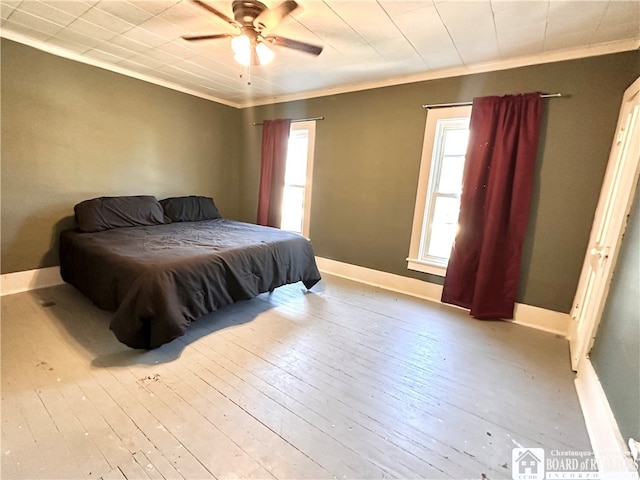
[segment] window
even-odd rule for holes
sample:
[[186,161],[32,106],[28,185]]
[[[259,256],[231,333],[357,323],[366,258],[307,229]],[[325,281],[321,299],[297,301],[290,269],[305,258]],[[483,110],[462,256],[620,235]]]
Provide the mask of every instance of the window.
[[407,260],[409,269],[445,276],[451,249],[456,233],[465,156],[468,138],[468,131],[471,106],[430,110],[427,116],[412,233],[409,256]]
[[289,140],[285,171],[285,179],[282,208],[281,229],[296,232],[309,238],[309,228],[311,193],[311,184],[313,165],[313,157],[315,137],[315,121],[292,123]]

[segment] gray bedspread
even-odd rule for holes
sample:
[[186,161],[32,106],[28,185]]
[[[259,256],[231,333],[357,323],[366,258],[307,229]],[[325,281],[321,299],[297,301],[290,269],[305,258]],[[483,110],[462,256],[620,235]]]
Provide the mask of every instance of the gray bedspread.
[[251,298],[280,286],[301,281],[309,289],[321,279],[310,242],[302,236],[277,229],[223,219],[195,222],[183,222],[143,227],[118,228],[96,233],[65,232],[61,234],[60,255],[62,278],[73,285],[101,308],[115,312],[110,327],[121,342],[133,348],[153,349],[182,335],[191,322],[230,303]]

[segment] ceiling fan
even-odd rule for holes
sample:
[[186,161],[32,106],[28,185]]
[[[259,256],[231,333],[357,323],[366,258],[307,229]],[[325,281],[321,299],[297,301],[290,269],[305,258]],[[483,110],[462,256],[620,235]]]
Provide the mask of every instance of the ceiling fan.
[[224,33],[188,36],[181,37],[189,41],[209,40],[225,38],[232,38],[232,48],[235,60],[244,66],[257,65],[264,65],[270,62],[275,55],[267,44],[293,49],[316,56],[322,52],[323,47],[300,41],[265,33],[267,31],[273,30],[283,20],[298,8],[298,2],[291,0],[286,0],[273,8],[269,8],[258,0],[233,0],[232,5],[234,19],[232,19],[219,10],[200,0],[191,0],[196,4],[225,21],[237,29],[239,33],[233,34]]

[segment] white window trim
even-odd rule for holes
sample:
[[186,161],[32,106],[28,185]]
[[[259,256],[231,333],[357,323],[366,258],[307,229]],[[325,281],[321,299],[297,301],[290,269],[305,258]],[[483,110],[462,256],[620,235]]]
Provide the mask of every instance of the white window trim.
[[298,130],[308,130],[307,160],[305,193],[304,202],[302,235],[309,240],[311,203],[312,193],[312,184],[315,146],[316,121],[305,121],[303,122],[292,122],[290,129],[291,131]]
[[413,270],[445,277],[447,266],[435,261],[427,261],[420,259],[421,240],[424,232],[427,197],[430,181],[430,174],[436,130],[438,120],[453,118],[468,118],[471,113],[471,106],[459,106],[461,107],[442,108],[429,110],[427,115],[419,175],[409,254],[407,261],[407,268]]

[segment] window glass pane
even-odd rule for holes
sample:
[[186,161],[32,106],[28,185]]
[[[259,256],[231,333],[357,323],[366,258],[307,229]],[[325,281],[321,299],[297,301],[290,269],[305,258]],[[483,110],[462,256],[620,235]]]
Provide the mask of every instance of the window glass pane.
[[285,186],[283,194],[283,204],[281,222],[281,229],[301,233],[304,207],[304,194],[305,190],[303,187],[289,186]]
[[435,226],[434,224],[433,229],[438,228],[439,230],[438,235],[433,237],[429,245],[428,252],[428,256],[442,258],[448,260],[456,233],[456,226]]
[[408,268],[415,270],[441,275],[446,269],[453,242],[458,229],[459,201],[461,193],[466,151],[469,137],[469,125],[471,105],[437,109],[428,112],[426,122],[420,173],[408,262]]
[[313,155],[315,136],[315,122],[311,121],[293,123],[290,128],[284,177],[284,188],[281,209],[282,215],[279,227],[285,230],[293,231],[308,236],[310,224],[309,220],[312,184],[311,174],[313,169]]
[[464,155],[452,156],[444,156],[442,163],[441,171],[439,179],[437,191],[440,193],[454,193],[459,194],[461,193],[462,179],[465,160]]
[[450,253],[457,229],[457,225],[459,210],[459,199],[446,197],[436,197],[433,214],[433,220],[431,226],[431,233],[427,250],[427,255],[444,258],[448,258]]
[[456,156],[461,155],[465,156],[469,133],[468,127],[460,127],[456,128],[447,128],[444,133],[444,156],[454,155]]
[[306,182],[307,155],[308,141],[307,131],[300,131],[292,132],[289,139],[285,175],[285,184],[290,185],[297,185],[304,186]]

